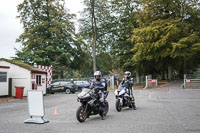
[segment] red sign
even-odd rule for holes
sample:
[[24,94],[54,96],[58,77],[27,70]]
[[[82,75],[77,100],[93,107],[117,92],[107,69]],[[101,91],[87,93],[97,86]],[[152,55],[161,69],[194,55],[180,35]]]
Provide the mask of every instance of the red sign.
[[0,66],[0,68],[9,69],[11,68],[8,66]]
[[45,78],[42,78],[42,83],[45,83]]
[[190,79],[186,79],[186,83],[190,83]]
[[156,79],[153,79],[148,81],[152,82],[150,83],[156,83]]
[[31,74],[31,78],[34,79],[35,79],[35,74]]

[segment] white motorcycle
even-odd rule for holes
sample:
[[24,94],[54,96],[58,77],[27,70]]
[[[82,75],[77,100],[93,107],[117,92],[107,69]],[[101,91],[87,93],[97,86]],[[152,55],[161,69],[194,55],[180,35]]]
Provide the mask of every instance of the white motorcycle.
[[116,101],[115,106],[117,111],[119,112],[123,109],[122,108],[126,107],[133,108],[135,111],[136,109],[135,104],[132,96],[129,96],[128,91],[129,90],[125,87],[119,86],[117,90],[115,90]]

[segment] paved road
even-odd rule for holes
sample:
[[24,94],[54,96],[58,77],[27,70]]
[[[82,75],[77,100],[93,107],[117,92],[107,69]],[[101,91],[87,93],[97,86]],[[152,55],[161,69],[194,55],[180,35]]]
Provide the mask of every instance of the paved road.
[[[155,90],[135,90],[134,94],[136,98],[137,110],[125,109],[121,112],[117,112],[114,107],[115,103],[114,91],[110,91],[108,99],[110,105],[110,109],[107,116],[106,120],[102,120],[98,115],[92,116],[83,123],[79,123],[76,119],[75,114],[76,110],[79,105],[76,101],[77,94],[71,94],[69,95],[62,93],[46,96],[44,97],[45,109],[45,118],[51,122],[49,123],[40,125],[34,124],[25,124],[22,122],[28,118],[28,108],[26,99],[20,100],[15,100],[8,102],[0,103],[0,133],[56,133],[69,133],[73,132],[102,133],[102,132],[109,133],[124,133],[122,132],[131,133],[200,133],[200,90],[184,90],[180,88],[180,83],[171,83],[170,86],[170,91],[167,90],[167,86],[162,87]],[[55,110],[56,106],[58,109],[58,114],[54,115]]]

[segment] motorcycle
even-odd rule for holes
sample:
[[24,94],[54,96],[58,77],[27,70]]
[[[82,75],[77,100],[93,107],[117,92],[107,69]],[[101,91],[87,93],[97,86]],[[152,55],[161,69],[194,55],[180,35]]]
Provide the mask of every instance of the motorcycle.
[[82,89],[82,91],[78,96],[77,101],[80,102],[81,105],[78,108],[76,112],[76,117],[79,122],[83,122],[88,118],[89,118],[90,115],[95,115],[99,114],[102,118],[103,119],[105,118],[106,114],[107,114],[109,109],[109,105],[107,101],[108,100],[105,100],[107,97],[109,92],[108,91],[104,91],[104,102],[103,101],[104,107],[100,104],[102,104],[99,100],[100,92],[99,94],[95,93],[91,90],[87,88],[83,88],[85,89]]
[[122,108],[126,107],[133,108],[135,111],[136,109],[134,102],[133,97],[129,96],[128,93],[128,89],[125,87],[119,86],[117,90],[115,90],[116,101],[115,104],[116,109],[119,113],[122,109]]

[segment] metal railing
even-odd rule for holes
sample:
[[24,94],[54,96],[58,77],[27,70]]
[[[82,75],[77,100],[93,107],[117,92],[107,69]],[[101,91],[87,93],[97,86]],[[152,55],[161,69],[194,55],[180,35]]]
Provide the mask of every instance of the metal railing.
[[184,77],[184,88],[200,88],[200,73],[197,73],[193,74],[185,74]]

